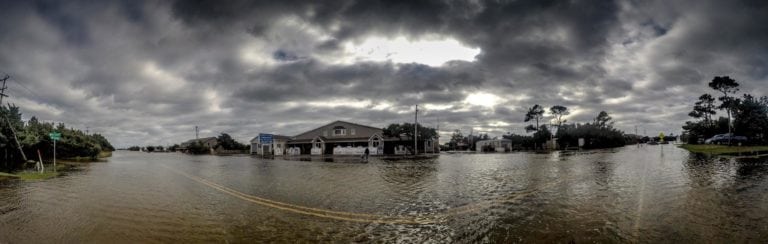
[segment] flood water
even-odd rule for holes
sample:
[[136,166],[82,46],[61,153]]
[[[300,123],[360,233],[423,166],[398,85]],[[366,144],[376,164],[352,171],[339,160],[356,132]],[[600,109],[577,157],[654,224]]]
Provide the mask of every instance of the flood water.
[[387,161],[373,158],[367,164],[345,159],[341,162],[270,160],[241,156],[193,156],[171,153],[115,152],[108,162],[84,164],[60,177],[51,180],[0,185],[0,242],[23,243],[56,242],[261,242],[269,241],[308,242],[326,241],[441,242],[650,242],[765,242],[768,238],[768,158],[722,158],[691,154],[672,145],[664,145],[575,152],[484,154],[444,154],[435,159]]

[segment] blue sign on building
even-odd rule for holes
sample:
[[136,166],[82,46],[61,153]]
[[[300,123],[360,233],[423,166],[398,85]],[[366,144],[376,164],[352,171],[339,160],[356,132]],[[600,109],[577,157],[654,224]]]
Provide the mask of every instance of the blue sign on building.
[[273,143],[273,135],[271,134],[266,134],[260,133],[259,136],[259,140],[261,144],[269,144]]

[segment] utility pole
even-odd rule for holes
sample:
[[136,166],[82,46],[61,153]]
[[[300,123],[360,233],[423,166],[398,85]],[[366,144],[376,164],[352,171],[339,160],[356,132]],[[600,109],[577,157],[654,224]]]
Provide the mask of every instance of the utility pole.
[[437,147],[436,145],[437,150],[434,150],[435,148],[433,144],[433,152],[439,152],[440,148],[440,131],[439,127],[440,123],[439,121],[439,117],[440,116],[436,117],[436,128],[437,136],[436,134],[437,140],[436,139],[437,145]]
[[57,140],[53,140],[53,167],[55,173],[56,171],[56,144]]
[[469,142],[468,148],[468,152],[471,148],[472,149],[473,144],[474,146],[473,140],[474,142],[473,138],[474,140],[473,131],[473,127],[470,127],[470,133],[468,139],[468,144]]
[[[27,161],[27,158],[23,151],[21,146],[16,135],[15,130],[7,117],[8,116],[3,116],[6,122],[11,130],[14,137],[14,139],[25,162]],[[6,81],[11,77],[6,74],[6,75],[1,79],[3,83],[1,88],[0,86],[0,107],[2,104],[2,98],[9,96],[5,94],[6,88],[7,90]],[[8,106],[10,112],[10,103]]]
[[199,139],[199,135],[198,126],[195,126],[195,132],[196,136],[195,139],[197,140]]
[[1,106],[3,97],[7,97],[6,93],[5,95],[6,88],[7,90],[6,81],[10,78],[7,74],[1,79],[2,81],[2,87],[0,87],[0,104]]
[[415,109],[415,114],[414,133],[414,155],[417,155],[418,153],[418,144],[417,140],[418,136],[418,104],[416,104]]

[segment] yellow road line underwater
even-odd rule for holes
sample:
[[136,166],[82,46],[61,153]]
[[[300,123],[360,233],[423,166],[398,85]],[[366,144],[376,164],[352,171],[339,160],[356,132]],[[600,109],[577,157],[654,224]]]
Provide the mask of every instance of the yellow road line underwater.
[[511,197],[507,198],[499,198],[466,205],[445,210],[441,213],[421,216],[393,216],[337,211],[309,207],[276,201],[247,194],[205,179],[200,177],[194,176],[166,166],[161,166],[167,169],[192,180],[245,201],[264,206],[304,215],[336,220],[367,223],[395,224],[418,225],[434,224],[439,222],[447,217],[475,212],[497,205],[513,202],[542,190],[553,187],[558,183],[563,181],[552,182],[538,189],[528,190],[518,193]]

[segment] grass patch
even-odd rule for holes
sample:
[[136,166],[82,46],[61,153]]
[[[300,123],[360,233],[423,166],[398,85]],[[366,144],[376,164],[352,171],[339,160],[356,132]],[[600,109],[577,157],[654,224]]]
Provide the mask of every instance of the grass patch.
[[79,157],[81,156],[76,157],[60,158],[56,158],[59,160],[77,162],[97,162],[101,161],[101,159],[107,158],[112,156],[112,151],[100,151],[96,157]]
[[738,146],[716,145],[700,145],[684,144],[679,146],[679,147],[695,153],[716,154],[726,154],[743,153],[764,152],[768,152],[768,146]]
[[100,151],[97,157],[100,158],[104,158],[111,157],[112,155],[112,151]]
[[60,173],[46,170],[42,173],[35,171],[23,171],[18,173],[17,176],[23,180],[27,181],[42,180],[53,178],[60,175]]

